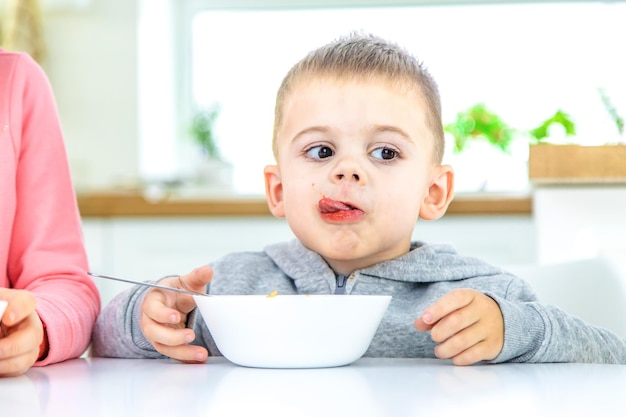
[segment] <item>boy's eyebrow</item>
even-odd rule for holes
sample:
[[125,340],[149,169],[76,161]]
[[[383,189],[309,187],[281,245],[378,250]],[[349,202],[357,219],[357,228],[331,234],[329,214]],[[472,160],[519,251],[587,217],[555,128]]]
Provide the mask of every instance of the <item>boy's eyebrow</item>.
[[[376,133],[382,133],[389,132],[397,134],[402,138],[409,142],[413,142],[412,138],[408,133],[401,129],[397,127],[389,125],[371,125],[370,130]],[[292,142],[296,140],[300,137],[306,135],[310,133],[326,133],[331,130],[329,126],[313,126],[300,131],[292,138]]]
[[406,132],[404,130],[394,126],[386,125],[373,125],[372,128],[375,132],[379,133],[389,132],[398,134],[401,138],[405,139],[406,141],[413,142],[413,140],[411,136]]
[[305,135],[312,133],[326,133],[331,130],[330,129],[329,127],[325,126],[314,126],[307,128],[300,131],[292,138],[291,139],[292,142]]

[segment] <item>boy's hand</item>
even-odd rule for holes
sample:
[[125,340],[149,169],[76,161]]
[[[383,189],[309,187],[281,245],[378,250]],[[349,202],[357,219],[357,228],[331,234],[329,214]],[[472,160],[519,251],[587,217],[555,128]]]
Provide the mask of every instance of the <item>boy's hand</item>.
[[[195,338],[194,330],[186,328],[187,314],[196,307],[192,296],[159,289],[151,289],[146,296],[142,305],[141,327],[145,336],[159,353],[180,361],[194,363],[203,362],[207,359],[208,353],[206,349],[202,347],[189,345]],[[184,276],[167,278],[160,281],[160,285],[203,293],[206,293],[206,286],[212,278],[213,272],[209,266],[203,266]]]
[[43,339],[44,332],[42,323],[35,310],[36,302],[35,297],[29,291],[3,288],[0,292],[0,298],[8,302],[7,306],[0,323],[0,377],[22,375],[38,360],[40,345]]
[[468,365],[484,360],[491,360],[497,357],[503,347],[504,339],[504,323],[501,311],[497,303],[491,297],[471,289],[458,289],[449,292],[427,308],[414,324],[418,331],[431,331],[431,339],[438,344],[435,348],[435,355],[441,359],[451,359],[455,365]]

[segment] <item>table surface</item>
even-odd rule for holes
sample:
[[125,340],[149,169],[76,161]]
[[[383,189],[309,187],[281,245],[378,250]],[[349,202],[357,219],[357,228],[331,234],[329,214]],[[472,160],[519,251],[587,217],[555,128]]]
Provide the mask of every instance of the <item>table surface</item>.
[[339,416],[343,417],[444,416],[626,416],[626,365],[564,364],[506,364],[459,367],[444,361],[417,359],[383,359],[363,358],[348,366],[322,369],[256,369],[237,366],[222,358],[210,358],[206,364],[192,365],[169,360],[82,358],[42,368],[33,368],[21,377],[0,379],[0,415],[21,417],[40,416],[115,416],[183,416],[187,417],[204,416],[218,417],[227,416]]

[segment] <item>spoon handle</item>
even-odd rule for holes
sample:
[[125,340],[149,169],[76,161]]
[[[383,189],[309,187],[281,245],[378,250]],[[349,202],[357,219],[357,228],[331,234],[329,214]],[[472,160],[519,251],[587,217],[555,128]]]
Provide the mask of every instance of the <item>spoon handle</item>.
[[111,280],[133,284],[138,285],[159,289],[172,291],[189,295],[195,295],[208,296],[208,294],[197,292],[176,288],[163,286],[162,285],[154,284],[148,282],[136,281],[128,279],[97,274],[89,272],[88,274],[93,277],[101,278]]

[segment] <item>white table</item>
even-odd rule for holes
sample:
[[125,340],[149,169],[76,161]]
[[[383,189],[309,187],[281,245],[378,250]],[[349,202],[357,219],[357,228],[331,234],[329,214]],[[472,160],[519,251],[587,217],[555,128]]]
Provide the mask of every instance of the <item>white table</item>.
[[73,360],[43,368],[33,368],[21,377],[0,379],[0,417],[54,416],[72,417],[205,416],[217,417],[228,416],[317,416],[366,417],[375,416],[626,416],[626,365],[556,364],[509,364],[457,367],[445,361],[413,359],[362,359],[349,366],[323,369],[280,370],[244,368],[232,364],[222,358],[210,358],[206,365],[188,365],[168,360],[132,360],[89,358]]

